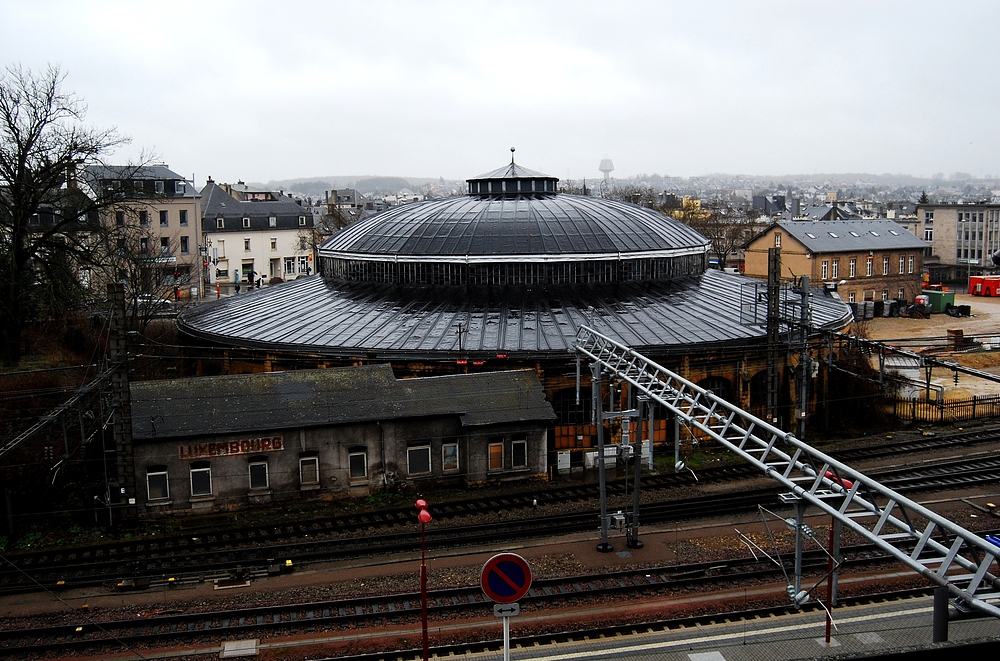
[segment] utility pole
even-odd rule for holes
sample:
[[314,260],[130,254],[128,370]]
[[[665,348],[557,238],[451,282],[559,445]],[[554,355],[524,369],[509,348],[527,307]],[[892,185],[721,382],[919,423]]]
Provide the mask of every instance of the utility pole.
[[800,314],[798,326],[800,356],[797,374],[798,424],[798,438],[804,441],[806,428],[806,418],[808,410],[808,387],[811,374],[808,341],[810,323],[809,292],[809,276],[800,276],[798,286],[793,290],[801,296]]
[[778,426],[779,360],[780,323],[781,319],[780,300],[780,272],[781,268],[780,247],[768,248],[767,312],[766,324],[767,342],[767,419],[773,426]]
[[127,354],[126,344],[124,283],[108,283],[108,294],[112,304],[109,339],[109,361],[112,367],[111,382],[111,393],[113,434],[115,441],[117,474],[122,506],[122,520],[134,520],[136,516],[136,483],[134,467]]

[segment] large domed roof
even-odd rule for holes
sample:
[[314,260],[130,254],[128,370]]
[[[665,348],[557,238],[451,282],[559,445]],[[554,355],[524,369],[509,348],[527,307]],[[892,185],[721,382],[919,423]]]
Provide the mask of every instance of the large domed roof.
[[683,223],[650,209],[605,199],[556,193],[557,179],[513,164],[469,180],[469,195],[407,205],[377,214],[340,232],[320,246],[320,256],[351,259],[392,256],[394,260],[450,261],[456,258],[472,263],[478,261],[572,261],[589,258],[670,257],[705,254],[709,241]]
[[426,258],[445,257],[487,258],[492,262],[498,257],[513,257],[519,261],[537,259],[566,259],[622,253],[655,253],[664,256],[704,253],[707,242],[700,234],[676,220],[645,208],[604,199],[563,194],[548,196],[493,199],[471,195],[413,204],[387,211],[355,224],[328,240],[320,249],[322,255],[375,254]]

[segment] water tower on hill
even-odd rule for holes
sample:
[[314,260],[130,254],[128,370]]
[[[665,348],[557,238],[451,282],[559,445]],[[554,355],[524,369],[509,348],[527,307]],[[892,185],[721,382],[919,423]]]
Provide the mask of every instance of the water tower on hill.
[[600,161],[599,170],[602,172],[604,176],[601,186],[601,197],[606,198],[610,190],[610,174],[614,169],[613,161],[609,158],[605,158]]

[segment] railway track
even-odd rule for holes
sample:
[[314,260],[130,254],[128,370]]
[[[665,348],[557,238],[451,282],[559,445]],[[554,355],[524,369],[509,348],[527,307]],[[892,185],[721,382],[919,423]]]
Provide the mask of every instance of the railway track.
[[[94,655],[162,645],[207,645],[246,637],[263,638],[355,630],[359,628],[398,626],[420,621],[420,593],[405,593],[212,612],[180,613],[113,621],[97,622],[83,618],[63,625],[21,629],[0,630],[0,655],[11,660],[49,653]],[[618,601],[624,603],[634,598],[688,593],[693,590],[705,591],[776,583],[793,572],[793,561],[789,557],[782,568],[750,558],[535,580],[528,594],[518,602],[526,611]],[[453,620],[486,615],[491,606],[478,585],[436,590],[428,592],[429,613],[433,618]],[[878,552],[872,544],[844,548],[841,570],[874,571],[896,561]],[[809,551],[803,555],[803,576],[823,576],[827,566],[827,556],[822,551]],[[788,611],[791,607],[778,607],[775,611]]]
[[[44,589],[65,589],[108,584],[134,588],[239,577],[258,578],[286,570],[288,560],[294,565],[411,551],[419,541],[411,507],[273,526],[191,535],[177,535],[94,546],[7,555],[8,565],[0,569],[0,595]],[[427,547],[433,549],[583,531],[596,527],[597,513],[585,505],[596,497],[596,489],[585,484],[544,491],[545,502],[579,502],[585,504],[583,511],[547,516],[527,516],[516,520],[476,524],[435,526],[427,532]],[[644,503],[639,513],[643,524],[702,518],[722,511],[739,512],[779,505],[778,490],[771,488],[666,501],[674,487],[694,484],[694,476],[682,474],[643,477],[643,490],[647,497],[662,490],[664,500]],[[1000,481],[1000,459],[986,453],[869,472],[885,485],[904,493],[923,490],[960,488]],[[908,440],[842,452],[837,457],[850,462],[937,450],[964,449],[1000,440],[1000,430],[995,429]],[[527,493],[496,499],[472,499],[433,506],[436,522],[456,521],[502,510],[531,511],[536,494]],[[699,471],[700,482],[734,481],[758,475],[752,468],[739,466]],[[623,494],[624,480],[609,490],[612,499]]]

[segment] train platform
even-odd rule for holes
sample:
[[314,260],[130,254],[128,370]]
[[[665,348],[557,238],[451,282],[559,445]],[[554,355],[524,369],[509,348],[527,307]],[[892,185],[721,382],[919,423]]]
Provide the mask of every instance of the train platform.
[[[933,597],[921,597],[896,602],[843,607],[834,610],[835,628],[828,644],[826,640],[826,617],[823,611],[801,612],[790,615],[609,638],[590,639],[531,647],[512,647],[510,657],[514,661],[528,660],[539,661],[601,660],[634,661],[654,659],[665,661],[780,661],[798,659],[857,659],[864,658],[923,659],[948,658],[959,653],[955,646],[976,644],[960,652],[976,658],[997,658],[1000,651],[1000,620],[988,617],[950,622],[948,643],[932,643],[932,619]],[[499,651],[466,655],[462,658],[479,661],[501,660],[504,655]]]

